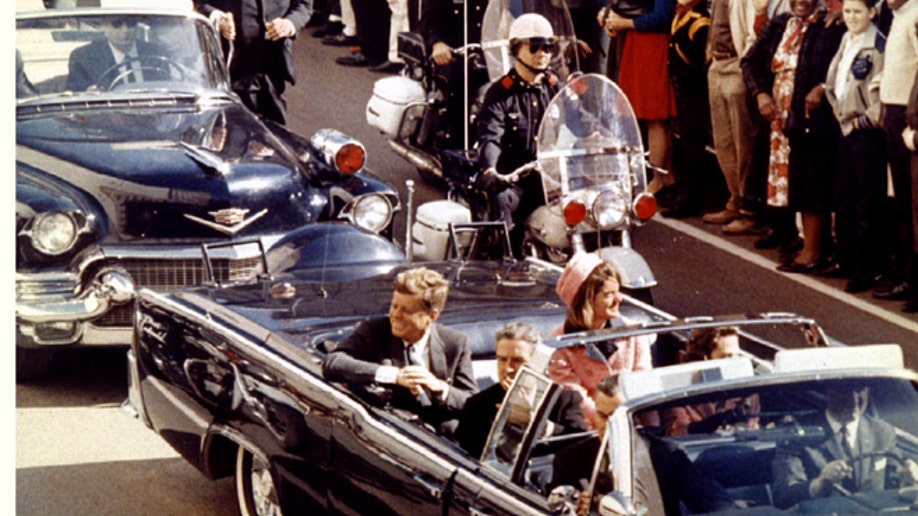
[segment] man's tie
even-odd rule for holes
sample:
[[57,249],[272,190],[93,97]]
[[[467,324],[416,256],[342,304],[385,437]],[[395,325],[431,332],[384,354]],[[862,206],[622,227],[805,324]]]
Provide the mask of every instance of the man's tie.
[[839,438],[842,450],[846,456],[846,459],[850,461],[854,459],[854,451],[849,440],[849,434],[847,426],[842,426],[838,433],[839,433]]
[[[407,365],[424,366],[424,362],[418,346],[414,344],[407,346]],[[420,404],[425,407],[431,405],[431,401],[425,389],[421,388],[417,398]]]

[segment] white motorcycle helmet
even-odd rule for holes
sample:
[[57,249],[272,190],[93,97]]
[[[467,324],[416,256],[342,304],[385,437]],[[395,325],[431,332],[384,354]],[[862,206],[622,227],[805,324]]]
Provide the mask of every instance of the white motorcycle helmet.
[[551,45],[557,46],[557,40],[550,22],[542,15],[535,13],[526,13],[514,20],[509,30],[509,40],[511,55],[516,56],[521,44]]

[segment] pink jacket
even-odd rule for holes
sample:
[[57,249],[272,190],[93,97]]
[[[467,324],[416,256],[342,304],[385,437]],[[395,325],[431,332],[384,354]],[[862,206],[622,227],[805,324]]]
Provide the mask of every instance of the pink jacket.
[[[604,362],[586,356],[586,346],[581,346],[558,349],[552,355],[548,368],[550,378],[555,382],[581,393],[583,400],[582,406],[585,418],[592,428],[594,424],[595,412],[594,397],[597,385],[605,378],[611,375],[630,371],[651,369],[652,365],[649,339],[631,337],[617,342],[618,349]],[[550,336],[561,335],[561,327],[552,332]]]

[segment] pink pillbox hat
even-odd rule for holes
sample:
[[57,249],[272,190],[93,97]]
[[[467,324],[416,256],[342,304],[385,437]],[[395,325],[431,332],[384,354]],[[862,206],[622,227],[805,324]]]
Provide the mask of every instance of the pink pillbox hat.
[[556,290],[563,301],[570,307],[579,289],[595,268],[603,263],[602,259],[594,253],[578,252],[570,259],[565,268],[557,283]]

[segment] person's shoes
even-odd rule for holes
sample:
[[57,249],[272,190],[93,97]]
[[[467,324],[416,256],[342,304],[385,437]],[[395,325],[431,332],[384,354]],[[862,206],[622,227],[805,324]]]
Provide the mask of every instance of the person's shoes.
[[673,207],[679,202],[679,193],[675,184],[674,184],[664,186],[657,191],[654,195],[657,200],[659,205],[665,207]]
[[660,209],[660,215],[666,218],[680,219],[700,216],[701,214],[701,207],[690,203],[678,203],[671,207]]
[[335,60],[336,63],[344,66],[359,67],[366,67],[370,66],[370,63],[366,57],[360,52],[356,52],[347,56],[339,57]]
[[752,217],[740,216],[724,226],[723,226],[721,230],[724,234],[735,235],[760,234],[764,229]]
[[827,266],[814,272],[815,275],[826,278],[833,278],[837,279],[842,278],[851,278],[852,276],[850,271],[836,262],[830,262]]
[[854,276],[845,284],[844,291],[848,293],[860,293],[871,289],[874,284],[874,278],[863,276]]
[[765,230],[764,235],[753,243],[756,249],[775,249],[794,241],[797,239],[797,235],[789,235],[769,229]]
[[703,222],[711,224],[721,224],[719,225],[728,224],[739,217],[739,213],[731,210],[725,210],[718,212],[705,214],[702,218]]
[[819,268],[825,266],[824,262],[820,260],[809,263],[800,263],[795,261],[791,261],[777,266],[776,270],[780,272],[806,274],[810,274]]
[[311,36],[315,38],[325,38],[323,37],[339,34],[343,31],[343,22],[334,21],[332,22],[327,22],[314,31],[312,32]]
[[324,36],[322,42],[323,45],[338,46],[350,46],[357,45],[358,43],[356,36],[349,36],[342,33]]
[[875,299],[882,300],[893,300],[897,301],[906,300],[909,296],[911,288],[908,282],[901,282],[886,289],[877,290],[872,294]]
[[404,65],[403,63],[398,63],[387,60],[379,64],[368,68],[371,71],[380,73],[391,74],[397,74],[403,69]]
[[794,257],[804,248],[804,243],[802,239],[796,236],[793,240],[787,241],[778,246],[777,247],[779,257],[784,256],[789,256]]

